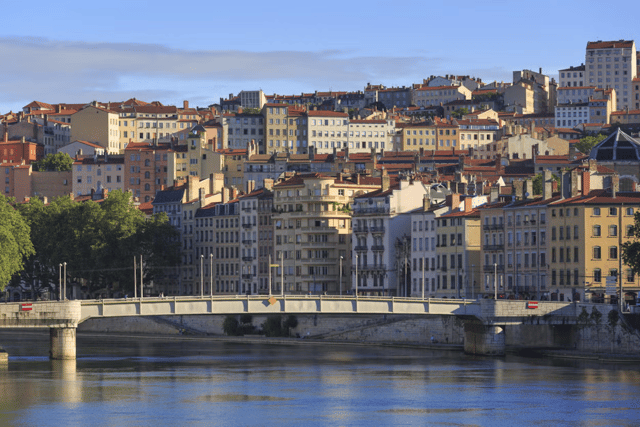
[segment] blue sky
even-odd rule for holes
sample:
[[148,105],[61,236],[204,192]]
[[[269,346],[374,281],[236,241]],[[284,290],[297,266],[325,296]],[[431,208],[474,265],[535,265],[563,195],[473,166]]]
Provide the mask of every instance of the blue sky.
[[285,1],[203,2],[123,1],[99,2],[75,1],[57,2],[33,0],[27,3],[3,2],[0,32],[0,113],[15,111],[32,101],[80,103],[93,101],[119,101],[134,97],[147,101],[158,100],[166,104],[181,105],[186,98],[193,105],[206,106],[232,93],[260,88],[267,93],[291,94],[316,90],[360,90],[369,82],[406,87],[431,75],[460,74],[480,77],[484,81],[510,81],[513,70],[542,68],[544,73],[556,75],[558,69],[582,63],[587,40],[635,39],[640,5],[637,1],[530,2],[478,1],[437,2],[421,1],[325,1],[319,2]]

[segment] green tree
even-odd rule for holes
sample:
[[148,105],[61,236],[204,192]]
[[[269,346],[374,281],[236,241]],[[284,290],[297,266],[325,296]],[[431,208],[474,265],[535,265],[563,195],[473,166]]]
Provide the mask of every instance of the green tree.
[[462,118],[464,115],[469,114],[469,110],[465,107],[462,107],[452,112],[451,115],[456,118]]
[[592,148],[606,138],[606,135],[600,134],[594,136],[586,136],[580,139],[580,141],[575,145],[576,149],[585,154],[589,154]]
[[634,273],[640,274],[640,212],[636,212],[634,216],[634,224],[629,232],[633,237],[633,238],[622,243],[622,247],[621,254],[623,262],[631,268]]
[[268,337],[278,337],[283,336],[282,319],[281,315],[273,315],[268,317],[262,325],[262,329],[264,334]]
[[[541,195],[543,192],[543,174],[537,174],[533,179],[532,183],[533,189],[533,194],[536,195]],[[560,180],[558,176],[554,174],[552,174],[552,179],[558,183],[558,188],[560,188]]]
[[33,163],[34,170],[39,171],[71,171],[74,160],[66,153],[58,153],[54,154],[49,154],[45,157],[38,161]]
[[12,204],[13,200],[0,195],[0,290],[3,290],[13,276],[23,270],[26,259],[33,255],[34,251],[33,245],[30,238],[30,230],[28,224]]
[[228,314],[223,322],[223,329],[224,333],[228,336],[238,336],[239,334],[239,323],[235,316],[229,315]]

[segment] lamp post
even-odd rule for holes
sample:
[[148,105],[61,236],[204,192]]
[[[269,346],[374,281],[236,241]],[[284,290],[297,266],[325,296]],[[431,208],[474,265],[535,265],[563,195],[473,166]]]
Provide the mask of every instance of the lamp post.
[[65,261],[63,264],[63,300],[66,300],[66,268],[67,264]]
[[342,296],[342,270],[343,256],[340,256],[340,262],[339,267],[340,265],[339,272],[339,284],[340,296]]
[[59,300],[62,300],[62,263],[60,263],[59,266],[59,285],[58,289],[59,295]]
[[355,285],[355,293],[356,299],[358,296],[358,255],[356,252],[355,256],[356,260],[355,271],[355,280],[356,278]]
[[424,254],[421,255],[423,255],[421,260],[422,262],[422,298],[424,301],[425,295],[425,264],[426,259],[424,256]]
[[204,292],[203,283],[203,262],[204,256],[205,255],[201,254],[200,259],[200,268],[201,266],[200,273],[200,293],[201,299],[203,296],[203,290]]
[[470,279],[471,285],[471,293],[472,299],[475,299],[475,295],[474,276],[474,269],[475,265],[473,263],[471,266],[471,281]]
[[280,252],[281,264],[281,295],[284,296],[284,277],[283,258],[283,251]]
[[268,270],[269,274],[268,280],[269,292],[269,296],[271,296],[272,292],[272,279],[271,277],[272,273],[271,254],[269,256],[269,266]]
[[498,293],[497,292],[497,265],[498,264],[494,263],[494,299],[497,300]]
[[210,253],[210,296],[213,296],[213,253]]

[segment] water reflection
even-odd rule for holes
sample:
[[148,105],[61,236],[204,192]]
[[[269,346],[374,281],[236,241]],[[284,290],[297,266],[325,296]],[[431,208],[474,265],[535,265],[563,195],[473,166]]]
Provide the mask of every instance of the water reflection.
[[0,425],[223,425],[410,425],[414,424],[495,425],[531,424],[552,425],[636,425],[640,415],[637,396],[640,391],[640,371],[635,367],[508,357],[501,359],[469,357],[461,354],[407,349],[318,344],[279,346],[222,342],[210,339],[158,338],[78,335],[78,361],[50,361],[40,355],[48,352],[48,336],[2,334],[2,342],[12,355],[7,368],[0,376],[0,391],[3,397]]

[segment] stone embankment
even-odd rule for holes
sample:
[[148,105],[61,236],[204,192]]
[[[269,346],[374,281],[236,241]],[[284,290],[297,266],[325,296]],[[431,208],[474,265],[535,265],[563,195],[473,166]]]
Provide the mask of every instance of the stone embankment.
[[[443,346],[461,350],[465,340],[464,321],[454,316],[389,315],[385,316],[359,315],[342,316],[336,315],[297,315],[298,326],[291,330],[291,336],[304,339],[385,345]],[[622,319],[613,327],[607,324],[557,325],[538,326],[529,324],[521,325],[509,325],[505,327],[505,342],[507,350],[535,349],[549,351],[545,354],[567,357],[609,358],[613,355],[620,360],[631,359],[640,360],[640,333]],[[184,315],[180,316],[159,316],[91,319],[79,324],[78,332],[98,332],[136,334],[184,334],[224,336],[223,323],[226,315]],[[257,328],[266,321],[266,316],[253,316],[252,323]]]

